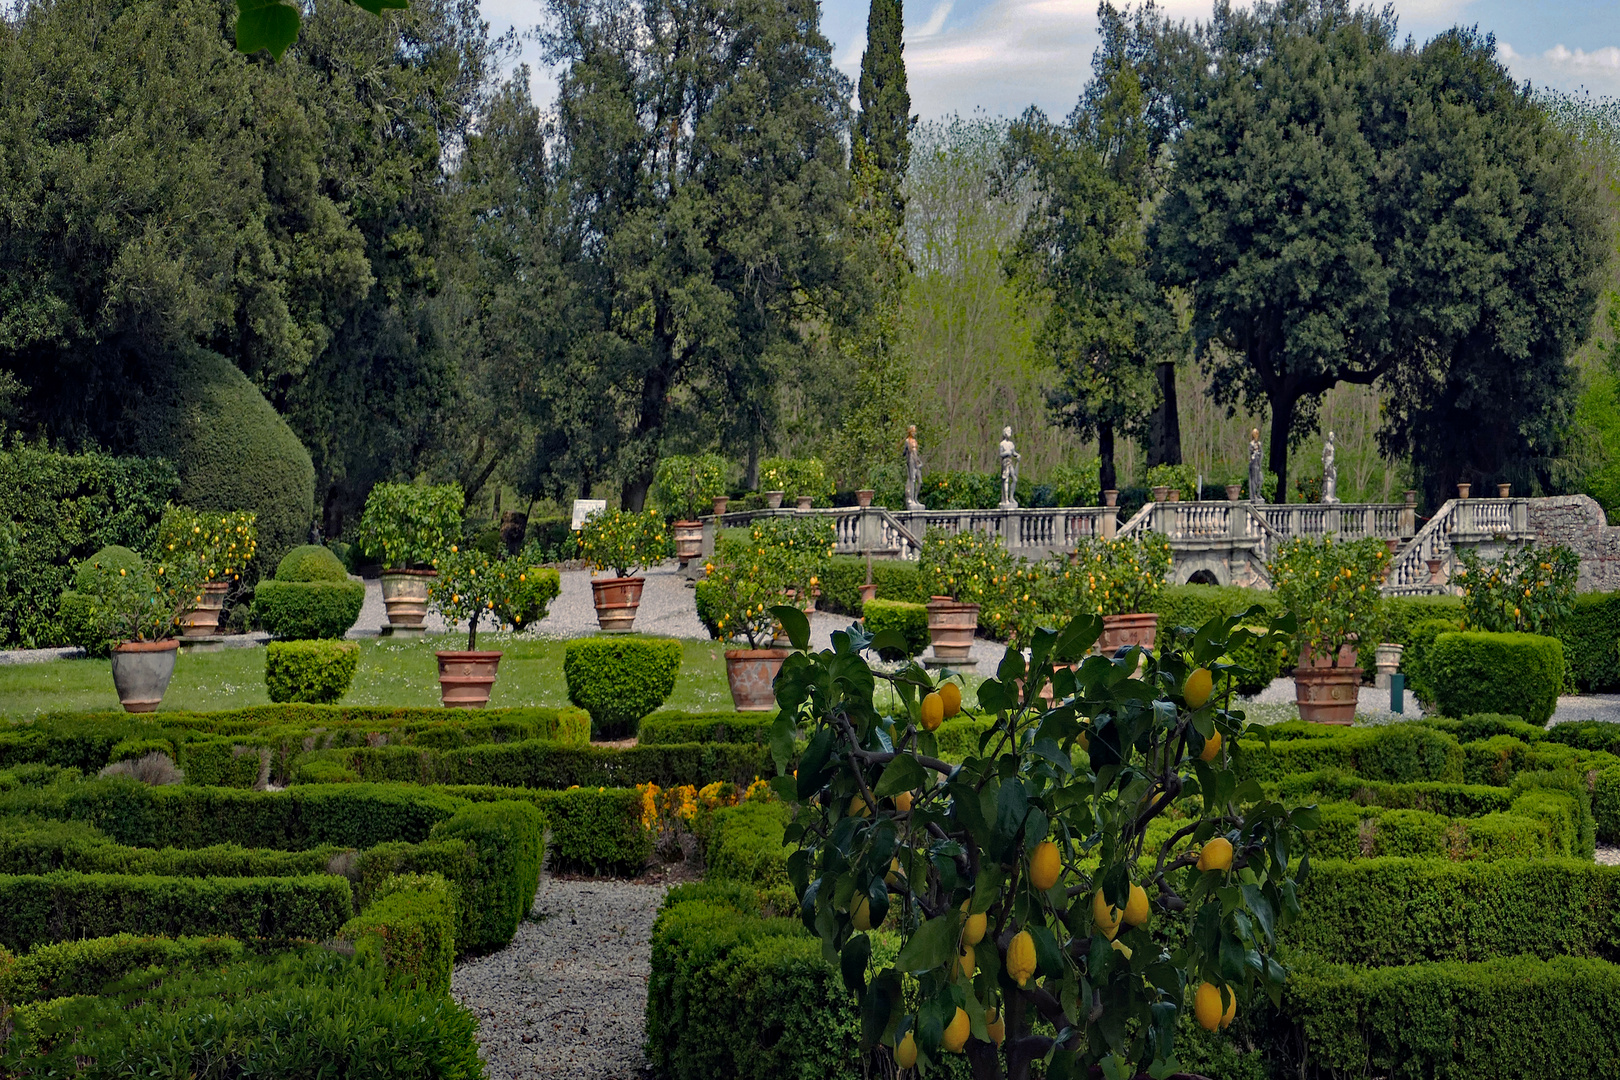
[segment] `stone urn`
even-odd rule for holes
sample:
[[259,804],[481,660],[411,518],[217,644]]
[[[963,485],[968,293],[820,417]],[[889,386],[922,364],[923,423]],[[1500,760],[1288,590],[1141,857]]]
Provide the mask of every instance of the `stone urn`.
[[976,632],[980,605],[973,603],[959,603],[952,597],[934,596],[926,605],[933,660],[941,664],[964,666],[971,662],[971,647]]
[[1440,558],[1430,558],[1425,560],[1430,576],[1430,584],[1441,584],[1444,560]]
[[1239,501],[1242,489],[1242,486],[1238,484],[1226,484],[1225,490],[1228,501],[1234,502]]
[[436,651],[442,704],[446,707],[485,708],[495,683],[502,652],[478,650]]
[[180,617],[181,637],[186,638],[208,637],[218,634],[224,607],[224,603],[229,584],[223,581],[206,583],[196,606],[183,613]]
[[1153,501],[1157,503],[1164,503],[1169,501],[1169,493],[1171,489],[1167,486],[1161,485],[1152,487]]
[[1510,497],[1511,483],[1499,483],[1497,486],[1497,497],[1501,499],[1506,499]]
[[1098,651],[1105,656],[1113,656],[1119,649],[1137,645],[1147,650],[1153,648],[1156,638],[1158,614],[1151,612],[1103,615],[1103,631],[1097,642]]
[[871,506],[875,495],[875,489],[859,489],[855,494],[857,502],[857,506],[861,508],[866,508]]
[[132,713],[152,713],[160,703],[173,676],[178,648],[178,640],[170,639],[150,642],[134,641],[124,642],[113,649],[111,656],[112,677],[121,703],[126,711]]
[[677,558],[684,564],[701,556],[703,522],[691,520],[678,520],[673,523],[673,534]]
[[1375,685],[1381,689],[1389,689],[1393,675],[1398,671],[1404,646],[1397,643],[1380,643],[1375,649],[1375,660],[1376,668]]
[[642,576],[592,579],[591,585],[600,628],[609,632],[628,632],[632,629],[645,581]]
[[1107,489],[1102,492],[1103,504],[1106,507],[1114,507],[1117,505],[1118,489]]
[[388,620],[383,632],[391,635],[408,634],[419,635],[425,633],[424,622],[428,606],[429,586],[438,573],[431,569],[393,569],[381,574],[381,589]]
[[713,511],[715,516],[722,516],[726,514],[729,501],[729,496],[715,496],[713,504]]
[[783,491],[768,491],[764,493],[767,503],[767,507],[774,510],[780,508],[785,494]]
[[1471,487],[1471,483],[1465,482],[1460,482],[1457,484],[1458,500],[1466,500],[1470,498]]
[[775,707],[773,681],[791,650],[778,648],[756,649],[741,648],[725,651],[727,677],[735,708],[739,711],[769,711]]
[[799,511],[808,511],[812,508],[813,496],[807,495],[800,495],[796,497],[796,509]]

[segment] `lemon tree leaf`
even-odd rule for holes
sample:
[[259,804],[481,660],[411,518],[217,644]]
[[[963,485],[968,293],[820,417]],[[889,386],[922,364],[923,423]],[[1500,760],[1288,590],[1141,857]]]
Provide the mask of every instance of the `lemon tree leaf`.
[[925,921],[905,944],[895,962],[895,967],[904,973],[919,974],[942,966],[956,956],[956,944],[960,929],[960,913],[954,909],[948,913]]
[[877,798],[886,798],[900,792],[916,789],[922,786],[926,778],[925,769],[911,756],[898,756],[888,763],[873,792]]
[[248,55],[266,49],[278,60],[297,37],[300,24],[299,8],[279,0],[237,0],[238,14],[236,29],[236,43],[238,51]]

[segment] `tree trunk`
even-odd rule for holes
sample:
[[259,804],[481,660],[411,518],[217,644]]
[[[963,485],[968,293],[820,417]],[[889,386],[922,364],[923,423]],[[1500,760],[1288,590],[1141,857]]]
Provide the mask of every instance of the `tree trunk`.
[[759,439],[757,434],[750,440],[745,475],[744,486],[747,491],[753,492],[758,490],[759,482]]
[[1277,485],[1274,502],[1287,503],[1289,435],[1298,396],[1284,396],[1279,394],[1270,398],[1272,415],[1269,442],[1269,469],[1275,474]]
[[1178,465],[1183,463],[1180,433],[1174,361],[1159,363],[1156,367],[1156,376],[1161,392],[1161,404],[1153,415],[1148,465]]
[[651,480],[650,474],[645,472],[628,478],[621,485],[620,509],[638,512],[644,508],[647,494],[650,488]]
[[1112,423],[1099,423],[1098,428],[1099,478],[1101,491],[1117,489],[1114,459],[1114,431]]

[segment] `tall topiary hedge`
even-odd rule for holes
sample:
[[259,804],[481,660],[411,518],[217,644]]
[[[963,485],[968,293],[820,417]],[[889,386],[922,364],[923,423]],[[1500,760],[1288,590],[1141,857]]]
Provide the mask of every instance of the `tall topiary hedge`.
[[1566,625],[1559,635],[1564,644],[1574,679],[1581,690],[1591,692],[1605,692],[1620,689],[1620,592],[1578,594],[1574,600],[1573,611]]
[[195,347],[178,349],[165,363],[163,375],[129,411],[134,446],[140,453],[172,461],[179,474],[178,502],[199,510],[252,510],[257,516],[259,550],[247,576],[250,581],[264,576],[290,549],[306,539],[314,513],[314,471],[308,451],[270,403],[226,357]]
[[1437,636],[1426,660],[1426,677],[1432,682],[1436,703],[1441,714],[1458,717],[1495,710],[1509,704],[1528,722],[1542,726],[1553,715],[1564,676],[1564,646],[1555,638],[1526,634],[1502,634],[1478,632],[1450,632]]
[[682,646],[678,640],[666,638],[576,638],[565,645],[564,672],[571,703],[590,712],[595,736],[605,738],[617,738],[635,734],[639,720],[662,705],[673,691],[682,660]]

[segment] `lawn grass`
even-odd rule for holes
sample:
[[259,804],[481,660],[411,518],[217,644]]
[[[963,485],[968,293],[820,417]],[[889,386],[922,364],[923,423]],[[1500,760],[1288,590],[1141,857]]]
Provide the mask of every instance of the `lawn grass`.
[[[361,654],[354,681],[344,704],[403,706],[436,706],[440,704],[434,650],[466,648],[464,634],[447,634],[412,640],[387,638],[360,640]],[[107,659],[86,659],[0,666],[0,718],[23,719],[46,712],[120,708]],[[180,652],[173,679],[159,710],[211,710],[269,703],[264,680],[264,648],[235,648],[209,653]],[[562,670],[563,640],[480,635],[480,645],[505,651],[490,703],[492,707],[534,705],[557,706],[569,704]],[[731,709],[722,653],[716,642],[685,640],[682,669],[667,707],[691,712]]]

